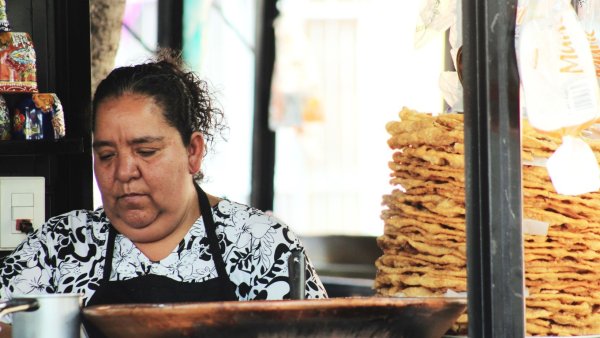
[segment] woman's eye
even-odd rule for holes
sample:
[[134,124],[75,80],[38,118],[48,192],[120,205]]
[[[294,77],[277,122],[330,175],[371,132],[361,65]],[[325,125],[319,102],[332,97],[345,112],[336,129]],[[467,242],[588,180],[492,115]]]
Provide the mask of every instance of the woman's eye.
[[140,149],[139,151],[138,149],[138,154],[143,157],[148,157],[154,155],[156,152],[156,150],[152,149]]
[[98,154],[98,156],[99,160],[104,161],[108,160],[114,156],[114,153],[100,153],[102,154]]

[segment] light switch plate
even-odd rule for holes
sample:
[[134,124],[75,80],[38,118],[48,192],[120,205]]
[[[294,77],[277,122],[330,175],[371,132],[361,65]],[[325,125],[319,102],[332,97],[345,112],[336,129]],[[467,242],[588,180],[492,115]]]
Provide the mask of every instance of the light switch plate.
[[45,220],[45,177],[0,177],[0,250],[12,250],[26,238],[26,234],[19,231],[16,228],[17,219],[31,219],[34,228],[39,227]]

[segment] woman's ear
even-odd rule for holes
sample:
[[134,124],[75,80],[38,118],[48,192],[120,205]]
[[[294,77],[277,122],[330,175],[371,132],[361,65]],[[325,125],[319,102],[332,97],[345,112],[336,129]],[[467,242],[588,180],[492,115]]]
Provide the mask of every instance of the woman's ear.
[[205,147],[204,138],[200,132],[193,132],[190,138],[190,141],[188,147],[188,166],[190,174],[195,174],[199,172],[201,167],[201,163],[204,155]]

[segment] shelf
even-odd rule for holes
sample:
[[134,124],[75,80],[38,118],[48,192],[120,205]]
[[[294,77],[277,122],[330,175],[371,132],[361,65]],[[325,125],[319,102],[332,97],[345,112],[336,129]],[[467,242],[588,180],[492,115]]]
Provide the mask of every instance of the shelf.
[[56,141],[40,140],[14,140],[0,141],[0,156],[29,156],[36,155],[59,154],[69,154],[84,153],[84,145],[82,137],[76,139],[61,139]]

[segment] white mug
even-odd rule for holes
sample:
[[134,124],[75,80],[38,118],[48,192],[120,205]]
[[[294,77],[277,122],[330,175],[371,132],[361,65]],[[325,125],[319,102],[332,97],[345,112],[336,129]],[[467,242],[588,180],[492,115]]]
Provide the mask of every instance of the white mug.
[[43,295],[20,295],[15,297],[22,298],[33,298],[37,300],[39,307],[37,310],[29,312],[17,312],[13,313],[12,328],[12,338],[36,338],[40,337],[49,338],[79,338],[81,334],[81,324],[80,311],[82,303],[82,294],[45,294]]

